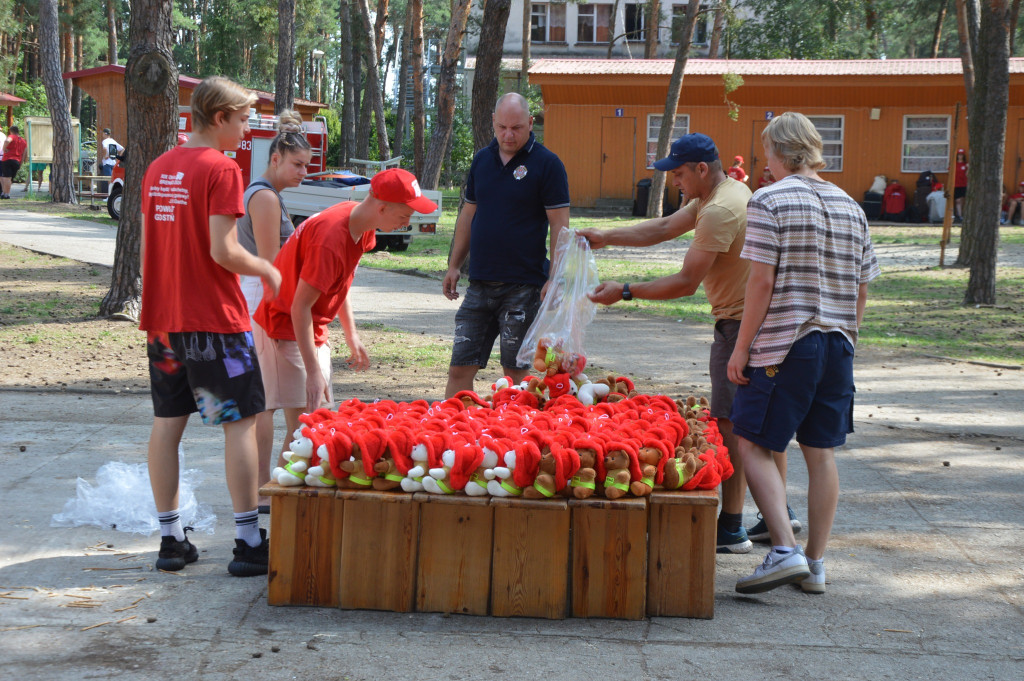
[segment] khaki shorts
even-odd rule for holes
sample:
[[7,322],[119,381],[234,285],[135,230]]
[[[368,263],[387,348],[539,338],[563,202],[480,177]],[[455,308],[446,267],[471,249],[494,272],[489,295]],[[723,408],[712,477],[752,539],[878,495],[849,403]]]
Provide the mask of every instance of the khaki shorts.
[[[266,406],[268,410],[283,408],[306,408],[306,373],[297,341],[271,339],[259,324],[253,323],[253,334],[260,368],[262,372]],[[327,383],[328,404],[321,406],[331,406],[334,402],[331,375],[331,350],[329,342],[317,347],[318,364]]]

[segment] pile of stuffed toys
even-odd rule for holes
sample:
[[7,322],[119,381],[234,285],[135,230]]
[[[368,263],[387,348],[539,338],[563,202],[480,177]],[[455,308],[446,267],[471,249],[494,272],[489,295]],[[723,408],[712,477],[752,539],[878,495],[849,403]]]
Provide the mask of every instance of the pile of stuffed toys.
[[680,400],[637,393],[629,379],[610,376],[599,382],[587,382],[586,401],[570,390],[553,395],[533,378],[515,386],[507,377],[495,383],[494,392],[487,400],[468,390],[442,402],[347,401],[335,411],[324,409],[300,416],[302,427],[295,431],[285,466],[273,470],[272,479],[282,486],[308,486],[531,498],[566,497],[584,499],[596,494],[609,499],[649,495],[654,489],[677,490],[712,489],[734,472],[715,419],[709,416],[706,399],[693,396]]

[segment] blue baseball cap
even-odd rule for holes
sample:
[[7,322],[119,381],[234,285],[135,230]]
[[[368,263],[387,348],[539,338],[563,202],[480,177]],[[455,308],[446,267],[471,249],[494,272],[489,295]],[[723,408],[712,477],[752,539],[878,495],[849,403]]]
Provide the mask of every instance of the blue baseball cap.
[[661,171],[672,171],[687,162],[702,162],[709,163],[719,159],[718,151],[712,139],[706,135],[699,133],[691,133],[681,137],[672,143],[669,156],[654,163],[654,168]]

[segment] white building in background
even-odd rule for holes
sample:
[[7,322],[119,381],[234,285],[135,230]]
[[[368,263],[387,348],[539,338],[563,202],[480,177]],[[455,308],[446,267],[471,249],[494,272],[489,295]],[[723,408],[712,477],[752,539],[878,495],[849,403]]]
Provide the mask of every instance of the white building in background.
[[[620,0],[616,12],[616,3],[609,1],[583,3],[559,1],[531,3],[530,37],[532,58],[562,56],[604,58],[608,57],[608,44],[614,40],[612,58],[642,58],[648,21],[646,3]],[[676,37],[680,30],[689,0],[662,0],[657,57],[673,58],[677,46]],[[524,0],[512,0],[503,50],[506,57],[522,54]],[[711,10],[699,13],[693,36],[691,56],[706,57],[714,24],[714,14]],[[471,55],[475,54],[477,36],[468,39],[467,47]],[[717,3],[709,2],[701,5],[704,11]]]

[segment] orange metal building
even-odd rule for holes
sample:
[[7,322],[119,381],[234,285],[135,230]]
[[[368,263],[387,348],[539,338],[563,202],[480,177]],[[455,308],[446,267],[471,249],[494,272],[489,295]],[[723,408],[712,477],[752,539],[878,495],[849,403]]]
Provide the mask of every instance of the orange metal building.
[[[101,67],[66,73],[63,78],[74,80],[76,84],[96,101],[97,107],[96,130],[110,128],[115,138],[127,138],[127,111],[125,85],[124,81],[125,65],[107,65]],[[190,103],[192,90],[200,83],[202,79],[181,75],[179,79],[179,103],[184,106]],[[320,109],[325,108],[325,104],[302,99],[294,99],[294,107],[302,116],[304,120],[311,120]],[[274,94],[256,90],[259,100],[254,104],[258,114],[274,114]]]
[[[826,159],[831,166],[821,174],[859,200],[878,174],[899,180],[912,193],[920,171],[931,169],[946,186],[951,151],[967,145],[966,100],[960,60],[949,59],[814,61],[806,60],[688,60],[677,113],[677,134],[700,131],[714,138],[726,167],[736,154],[743,156],[753,189],[765,166],[759,135],[772,116],[793,110],[811,116],[826,142]],[[544,103],[544,143],[566,163],[573,206],[590,207],[601,199],[630,199],[639,180],[649,176],[673,64],[672,60],[603,60],[541,59],[530,68],[530,82],[540,86]],[[1010,189],[1024,177],[1024,59],[1010,59],[1010,87],[1004,184]],[[735,74],[743,78],[743,85],[726,96],[723,75]],[[737,122],[729,119],[726,98],[739,106]],[[956,104],[962,105],[958,133],[954,136]]]

